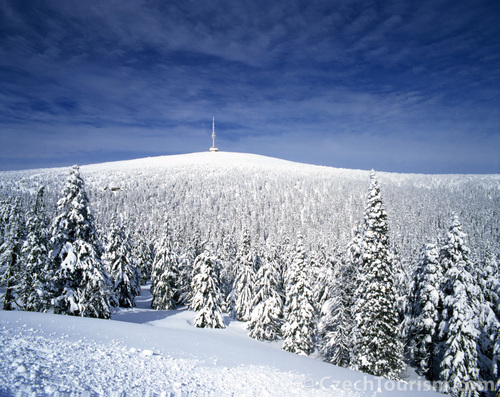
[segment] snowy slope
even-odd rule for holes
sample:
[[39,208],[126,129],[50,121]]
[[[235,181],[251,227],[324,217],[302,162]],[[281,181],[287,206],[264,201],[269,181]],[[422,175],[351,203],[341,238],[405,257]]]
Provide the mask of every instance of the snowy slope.
[[243,323],[226,319],[228,327],[224,329],[198,329],[191,325],[194,313],[184,309],[168,311],[149,310],[150,297],[145,286],[136,308],[118,310],[110,320],[103,320],[37,313],[0,311],[0,394],[5,395],[55,395],[60,392],[66,395],[116,395],[139,396],[147,395],[200,396],[384,396],[429,396],[438,394],[419,390],[429,385],[391,382],[328,364],[315,359],[281,351],[278,344],[259,342],[248,337]]

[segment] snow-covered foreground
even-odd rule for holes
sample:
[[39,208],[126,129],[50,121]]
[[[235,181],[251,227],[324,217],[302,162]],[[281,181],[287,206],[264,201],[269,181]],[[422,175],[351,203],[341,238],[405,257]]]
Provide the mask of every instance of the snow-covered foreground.
[[256,341],[246,336],[245,324],[226,319],[227,329],[199,329],[190,325],[195,314],[187,310],[155,311],[149,309],[150,296],[146,294],[139,298],[137,307],[133,309],[121,309],[114,314],[112,320],[103,320],[37,313],[0,311],[0,395],[122,395],[131,396],[155,395],[176,396],[300,396],[333,395],[338,396],[433,395],[435,393],[418,391],[418,387],[425,388],[425,384],[406,384],[387,381],[327,364],[318,360],[281,351],[279,343],[266,343]]

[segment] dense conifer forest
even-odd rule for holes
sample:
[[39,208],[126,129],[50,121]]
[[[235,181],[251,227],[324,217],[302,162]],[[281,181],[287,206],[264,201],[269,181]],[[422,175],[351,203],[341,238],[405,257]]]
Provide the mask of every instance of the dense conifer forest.
[[61,169],[0,172],[0,259],[4,310],[17,309],[109,318],[114,306],[132,307],[141,285],[150,281],[154,308],[161,311],[185,304],[198,313],[194,326],[223,328],[222,312],[248,323],[250,336],[260,340],[283,339],[283,349],[306,356],[316,351],[325,361],[396,380],[406,365],[411,365],[430,380],[445,381],[449,394],[458,395],[466,388],[474,395],[475,383],[498,380],[499,335],[500,175],[426,175],[392,174],[311,166],[251,155],[218,152],[156,158]]

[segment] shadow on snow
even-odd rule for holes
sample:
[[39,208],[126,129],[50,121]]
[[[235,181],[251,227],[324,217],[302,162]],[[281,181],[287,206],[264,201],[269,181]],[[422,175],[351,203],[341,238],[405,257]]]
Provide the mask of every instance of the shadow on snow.
[[132,308],[118,308],[111,316],[112,320],[135,323],[140,324],[144,324],[155,321],[166,319],[166,318],[176,313],[172,310],[155,310],[151,308],[152,296],[150,289],[152,285],[150,283],[141,286],[141,295],[136,297],[135,302],[136,306]]

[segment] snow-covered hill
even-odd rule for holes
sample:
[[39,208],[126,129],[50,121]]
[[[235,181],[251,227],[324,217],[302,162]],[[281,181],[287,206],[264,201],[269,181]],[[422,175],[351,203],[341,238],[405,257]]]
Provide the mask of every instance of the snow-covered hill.
[[[252,154],[219,152],[214,153],[204,152],[89,165],[80,167],[94,214],[102,229],[106,230],[113,218],[118,218],[132,230],[141,232],[154,240],[162,233],[163,223],[168,218],[170,227],[181,242],[197,233],[219,246],[223,237],[231,236],[238,240],[245,228],[249,230],[254,243],[260,245],[267,240],[279,242],[287,235],[292,241],[297,234],[302,234],[313,250],[322,245],[332,251],[343,250],[352,236],[352,231],[361,221],[369,180],[369,171],[339,169],[302,164]],[[471,248],[478,257],[489,251],[496,252],[500,242],[500,175],[430,175],[379,173],[378,177],[390,225],[391,239],[398,253],[406,260],[412,262],[423,244],[437,239],[448,228],[452,213],[457,213],[469,235]],[[68,168],[0,172],[0,200],[21,195],[26,206],[30,204],[39,185],[46,185],[47,208],[53,211],[68,173]]]
[[0,395],[61,395],[184,396],[412,396],[429,396],[438,394],[428,391],[431,385],[414,377],[405,383],[389,381],[331,365],[309,357],[304,357],[282,351],[278,342],[274,343],[259,342],[246,335],[245,324],[226,318],[227,329],[202,329],[191,326],[195,314],[187,310],[155,311],[150,308],[150,297],[148,287],[144,287],[136,308],[118,310],[110,320],[103,320],[39,313],[0,311]]

